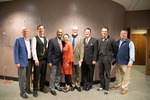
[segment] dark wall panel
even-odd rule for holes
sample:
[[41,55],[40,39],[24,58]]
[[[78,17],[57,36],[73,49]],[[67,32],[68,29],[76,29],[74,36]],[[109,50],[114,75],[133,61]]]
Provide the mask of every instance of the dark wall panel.
[[[119,32],[125,25],[125,8],[118,4],[110,0],[13,0],[15,1],[0,3],[0,13],[1,11],[0,20],[0,53],[1,57],[0,64],[0,75],[3,75],[3,69],[5,65],[7,68],[6,73],[7,71],[7,76],[17,77],[17,71],[14,65],[13,54],[13,47],[14,41],[16,37],[21,36],[21,30],[24,26],[29,28],[30,30],[30,35],[31,39],[35,34],[36,36],[36,28],[38,24],[42,24],[46,26],[46,31],[45,35],[49,38],[51,38],[55,36],[56,31],[59,27],[63,29],[65,33],[71,33],[71,28],[75,25],[79,26],[80,35],[84,36],[83,31],[85,28],[89,27],[92,29],[92,33],[93,37],[97,38],[97,39],[101,37],[101,32],[100,32],[103,25],[107,25],[110,29],[110,35],[111,35],[116,39],[120,38],[119,37]],[[96,79],[98,79],[98,71],[96,70],[95,80]]]

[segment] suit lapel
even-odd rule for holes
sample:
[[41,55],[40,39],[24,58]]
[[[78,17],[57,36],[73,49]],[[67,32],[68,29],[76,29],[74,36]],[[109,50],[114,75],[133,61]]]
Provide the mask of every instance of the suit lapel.
[[60,46],[58,42],[58,40],[56,36],[55,41],[56,45],[61,52]]

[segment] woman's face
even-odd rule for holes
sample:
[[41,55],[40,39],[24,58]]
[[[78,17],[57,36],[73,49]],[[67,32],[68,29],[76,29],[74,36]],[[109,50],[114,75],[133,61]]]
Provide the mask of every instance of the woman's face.
[[63,38],[63,39],[65,43],[68,43],[69,39],[69,36],[68,35],[64,35]]

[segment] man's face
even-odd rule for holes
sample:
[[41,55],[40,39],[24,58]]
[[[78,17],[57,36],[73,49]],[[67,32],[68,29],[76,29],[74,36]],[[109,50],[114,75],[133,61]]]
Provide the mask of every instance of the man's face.
[[120,34],[120,38],[123,39],[127,38],[127,32],[125,31],[121,31]]
[[75,35],[77,35],[79,31],[78,27],[74,26],[72,30],[72,34]]
[[85,34],[86,39],[87,38],[91,36],[91,31],[88,29],[87,28],[84,32]]
[[26,28],[22,30],[22,33],[24,38],[28,38],[29,36],[29,30]]
[[57,36],[60,40],[63,34],[63,30],[62,29],[58,29],[57,32]]
[[45,31],[44,26],[39,26],[41,27],[38,27],[37,31],[38,30],[39,35],[43,35]]
[[102,28],[102,31],[101,32],[103,37],[106,37],[108,34],[108,30],[106,28]]

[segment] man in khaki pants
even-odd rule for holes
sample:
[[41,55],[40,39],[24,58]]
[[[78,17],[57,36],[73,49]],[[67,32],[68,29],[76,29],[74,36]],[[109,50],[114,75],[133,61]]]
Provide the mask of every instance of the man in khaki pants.
[[114,86],[111,87],[112,90],[119,88],[121,85],[121,89],[122,88],[120,93],[122,94],[126,94],[128,89],[128,85],[130,78],[130,70],[132,66],[135,59],[135,48],[133,42],[129,39],[127,37],[128,33],[127,30],[121,30],[120,35],[120,37],[121,39],[117,41],[118,50],[117,51],[115,57],[116,55],[116,60],[115,58],[116,64],[116,80]]

